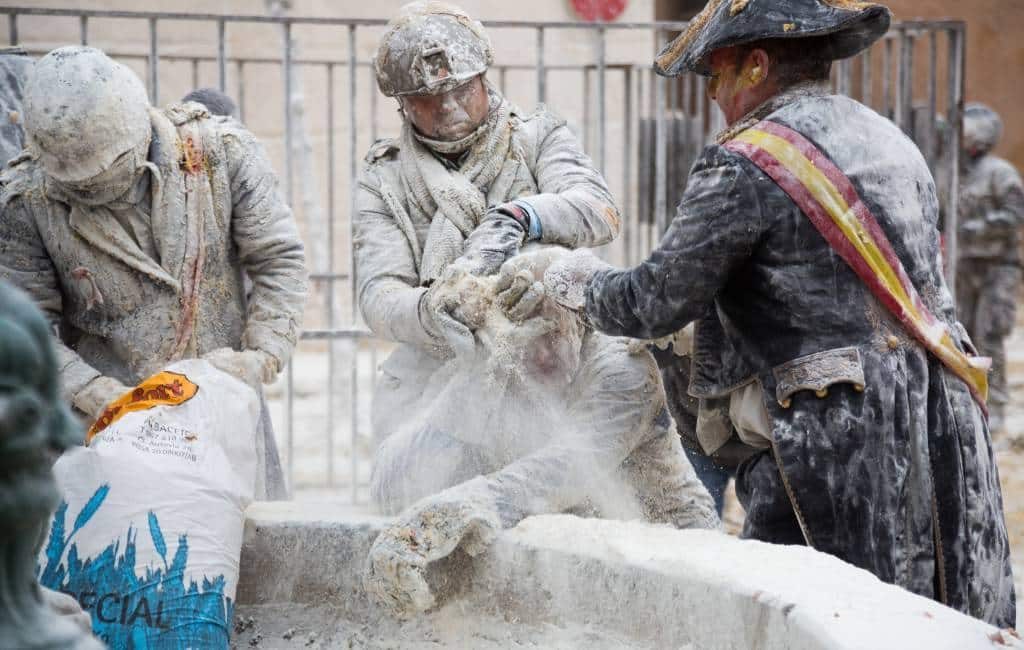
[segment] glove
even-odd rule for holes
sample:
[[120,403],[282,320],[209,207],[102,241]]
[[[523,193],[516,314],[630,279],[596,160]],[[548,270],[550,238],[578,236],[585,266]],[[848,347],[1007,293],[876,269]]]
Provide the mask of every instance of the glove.
[[564,307],[574,311],[581,311],[585,308],[587,287],[596,272],[615,268],[601,260],[586,249],[574,250],[551,264],[545,272],[543,283],[546,294]]
[[481,221],[480,225],[467,238],[463,256],[454,263],[467,272],[476,275],[490,275],[496,272],[506,260],[515,255],[527,240],[531,225],[530,213],[515,201],[490,208]]
[[436,604],[436,597],[427,581],[425,572],[429,564],[447,557],[459,547],[471,556],[477,556],[491,545],[501,527],[500,519],[489,498],[487,480],[481,476],[421,501],[407,509],[397,522],[380,533],[369,552],[364,584],[367,594],[380,605],[398,617],[405,617],[428,610]]
[[444,273],[423,295],[420,301],[420,317],[425,329],[433,338],[438,339],[450,346],[457,355],[474,349],[473,330],[481,327],[490,304],[490,293],[475,276],[468,273],[464,268],[452,264]]
[[258,391],[262,385],[273,381],[279,369],[277,359],[265,352],[253,349],[238,351],[227,347],[214,350],[201,357],[215,367],[241,380]]
[[506,261],[499,270],[494,290],[497,294],[498,305],[513,322],[521,322],[533,316],[543,303],[546,294],[542,280],[546,271],[553,262],[569,254],[567,249],[554,246],[547,246],[519,254]]
[[132,389],[113,378],[105,376],[99,376],[92,380],[73,397],[72,404],[76,409],[92,419],[97,419],[102,415],[108,404],[114,401]]

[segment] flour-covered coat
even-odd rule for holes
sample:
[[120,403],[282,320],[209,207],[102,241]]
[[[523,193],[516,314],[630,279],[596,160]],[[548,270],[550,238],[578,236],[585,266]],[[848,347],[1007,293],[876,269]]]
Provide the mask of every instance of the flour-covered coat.
[[[151,112],[153,136],[149,157],[162,176],[150,216],[152,235],[159,260],[149,257],[120,224],[80,206],[52,199],[42,167],[26,155],[4,174],[0,219],[0,275],[28,292],[60,329],[59,353],[64,393],[69,400],[91,380],[102,374],[131,385],[161,368],[171,355],[178,323],[187,316],[182,311],[183,269],[190,238],[200,237],[204,256],[194,328],[186,357],[196,357],[221,347],[263,350],[283,364],[289,359],[297,338],[307,284],[303,246],[290,210],[278,190],[278,181],[264,150],[253,135],[233,119],[211,117],[199,104],[185,104]],[[193,212],[186,211],[186,172],[183,156],[186,127],[193,138],[193,151],[200,152],[209,183],[208,201]],[[247,304],[241,273],[244,268],[254,284]]]
[[[400,423],[402,406],[412,403],[422,391],[423,384],[447,355],[446,343],[430,334],[420,317],[420,301],[427,289],[421,283],[418,261],[425,245],[433,215],[422,212],[411,198],[407,180],[403,176],[399,140],[385,140],[373,145],[359,179],[355,220],[355,247],[358,300],[364,319],[376,335],[402,344],[382,366],[383,375],[374,406],[374,429],[377,439],[386,438]],[[531,115],[514,108],[511,118],[512,138],[510,152],[493,182],[483,189],[488,207],[516,199],[527,199],[542,223],[542,242],[575,248],[597,246],[611,241],[619,231],[619,214],[604,180],[564,122],[542,106]],[[396,217],[393,204],[399,204],[410,219]]]
[[[751,381],[760,382],[771,425],[772,449],[753,456],[739,468],[738,490],[747,510],[746,535],[772,542],[805,543],[873,572],[881,578],[1001,626],[1015,625],[1013,584],[999,482],[985,417],[964,383],[907,334],[834,251],[788,195],[749,160],[719,145],[707,147],[696,163],[676,217],[652,256],[631,271],[598,271],[587,288],[586,315],[601,332],[648,338],[664,336],[697,319],[691,393],[702,398],[722,397]],[[798,131],[823,151],[850,179],[875,216],[929,310],[957,333],[953,302],[941,274],[936,189],[926,163],[913,143],[892,123],[857,102],[819,90],[783,94],[758,111],[723,140],[764,118]],[[820,397],[812,390],[787,390],[808,380],[827,387]],[[970,345],[963,335],[957,345]]]

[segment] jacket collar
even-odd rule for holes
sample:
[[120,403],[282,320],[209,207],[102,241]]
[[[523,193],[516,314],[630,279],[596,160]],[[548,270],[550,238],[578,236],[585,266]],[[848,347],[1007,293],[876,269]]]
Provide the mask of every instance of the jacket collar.
[[723,144],[731,140],[782,108],[794,102],[807,97],[823,97],[830,93],[828,83],[823,81],[807,81],[792,85],[759,105],[739,120],[716,135],[715,140],[718,144]]

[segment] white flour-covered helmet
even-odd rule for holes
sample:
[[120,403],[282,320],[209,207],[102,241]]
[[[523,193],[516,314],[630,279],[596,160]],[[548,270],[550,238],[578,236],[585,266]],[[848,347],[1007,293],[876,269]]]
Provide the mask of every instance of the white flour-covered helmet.
[[471,18],[462,10],[444,2],[420,1],[403,6],[399,16],[390,23],[380,42],[374,61],[375,72],[379,88],[383,94],[390,97],[406,95],[434,95],[449,91],[486,71],[493,62],[492,46],[481,23]]
[[26,84],[24,99],[24,120],[27,146],[37,157],[47,174],[60,181],[73,182],[89,179],[108,169],[120,156],[145,144],[151,136],[150,104],[143,83],[130,69],[114,61],[101,51],[90,47],[72,46],[55,49],[38,61]]

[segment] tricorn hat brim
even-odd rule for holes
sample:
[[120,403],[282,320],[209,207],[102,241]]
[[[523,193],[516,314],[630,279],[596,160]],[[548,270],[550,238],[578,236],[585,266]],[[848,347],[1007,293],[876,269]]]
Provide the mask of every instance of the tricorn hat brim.
[[769,39],[794,39],[815,37],[818,45],[815,54],[834,60],[848,58],[866,49],[887,32],[891,21],[891,11],[884,5],[856,0],[710,0],[701,13],[693,19],[686,30],[662,49],[654,63],[655,71],[664,76],[676,76],[687,71],[709,76],[710,72],[708,60],[712,52],[726,48]]

